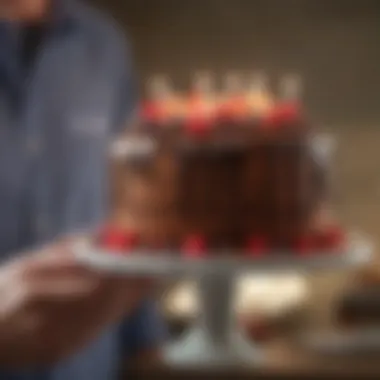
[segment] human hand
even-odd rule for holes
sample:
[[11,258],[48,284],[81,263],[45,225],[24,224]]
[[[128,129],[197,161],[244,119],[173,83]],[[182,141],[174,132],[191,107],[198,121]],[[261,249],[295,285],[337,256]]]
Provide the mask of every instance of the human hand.
[[137,307],[139,303],[152,289],[150,281],[109,277],[89,271],[76,262],[66,242],[17,259],[0,267],[0,367],[20,367],[34,365],[48,365],[76,352],[97,337],[107,326],[117,322]]

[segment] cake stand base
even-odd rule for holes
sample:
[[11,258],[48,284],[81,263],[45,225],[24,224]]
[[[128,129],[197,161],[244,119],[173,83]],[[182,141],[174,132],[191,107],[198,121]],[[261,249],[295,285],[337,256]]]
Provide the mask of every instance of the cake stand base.
[[178,342],[173,343],[165,348],[164,353],[165,362],[169,365],[174,368],[178,367],[183,368],[212,368],[235,367],[257,365],[263,362],[264,356],[259,348],[245,340],[242,334],[236,331],[232,337],[229,345],[222,345],[212,344],[207,335],[207,331],[200,327],[195,327],[183,338]]

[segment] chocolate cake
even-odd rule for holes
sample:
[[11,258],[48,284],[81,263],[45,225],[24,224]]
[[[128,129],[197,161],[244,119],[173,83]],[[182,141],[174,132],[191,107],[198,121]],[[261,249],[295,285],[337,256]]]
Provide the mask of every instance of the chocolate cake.
[[[235,88],[234,94],[227,97],[214,97],[203,82],[203,93],[194,91],[187,99],[166,95],[165,102],[151,101],[144,106],[141,120],[119,141],[113,146],[113,164],[115,171],[115,204],[117,224],[137,246],[152,249],[181,249],[185,252],[217,254],[248,251],[252,254],[276,251],[291,251],[308,252],[315,249],[330,249],[332,242],[331,231],[321,232],[314,223],[316,215],[326,200],[327,184],[324,168],[316,157],[312,144],[314,132],[301,111],[298,103],[283,99],[275,104],[269,100],[260,102],[260,118],[251,105],[252,93],[247,95]],[[263,103],[272,105],[265,113]]]

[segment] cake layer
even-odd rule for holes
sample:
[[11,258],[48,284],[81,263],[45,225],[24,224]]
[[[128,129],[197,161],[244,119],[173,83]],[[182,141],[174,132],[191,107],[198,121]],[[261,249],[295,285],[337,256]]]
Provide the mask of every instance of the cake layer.
[[145,125],[131,131],[114,148],[116,182],[115,201],[118,223],[139,236],[140,245],[155,248],[175,248],[192,239],[203,243],[209,250],[242,249],[254,241],[269,244],[272,249],[290,249],[313,233],[312,220],[325,196],[325,172],[314,156],[310,141],[311,132],[304,125],[294,124],[278,127],[257,128],[254,121],[234,124],[228,121],[218,123],[218,129],[195,123],[187,128],[175,123],[166,128],[149,125]]

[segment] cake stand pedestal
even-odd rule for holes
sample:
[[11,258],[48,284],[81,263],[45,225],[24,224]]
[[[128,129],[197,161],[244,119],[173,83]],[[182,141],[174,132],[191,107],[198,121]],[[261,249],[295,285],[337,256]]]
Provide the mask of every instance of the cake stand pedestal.
[[233,366],[237,364],[251,363],[254,360],[262,360],[259,349],[244,339],[244,336],[238,328],[238,324],[236,323],[232,305],[235,281],[235,276],[232,276],[227,273],[214,273],[207,276],[198,278],[199,293],[201,300],[201,305],[202,313],[193,328],[189,331],[181,341],[168,346],[164,351],[166,359],[170,364],[185,367],[214,367]]
[[305,272],[327,270],[337,268],[354,267],[366,264],[370,261],[373,248],[368,240],[357,236],[352,238],[344,251],[340,252],[322,252],[300,257],[293,254],[284,252],[256,258],[244,258],[237,253],[227,258],[213,255],[216,258],[192,259],[182,258],[172,252],[134,252],[123,255],[105,251],[93,246],[88,242],[81,242],[75,245],[75,252],[78,260],[83,264],[93,269],[104,271],[111,274],[126,276],[145,276],[163,278],[191,276],[197,280],[200,292],[202,313],[192,330],[180,341],[164,348],[165,359],[170,366],[186,368],[215,368],[257,364],[266,361],[259,348],[245,340],[234,318],[232,303],[234,286],[236,278],[247,272],[303,271]]

